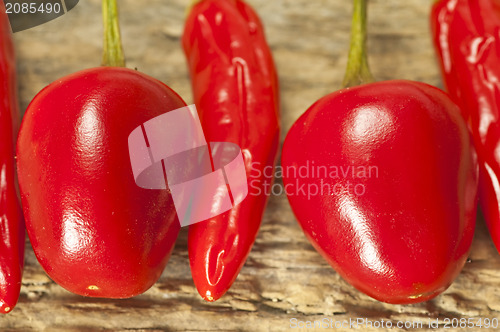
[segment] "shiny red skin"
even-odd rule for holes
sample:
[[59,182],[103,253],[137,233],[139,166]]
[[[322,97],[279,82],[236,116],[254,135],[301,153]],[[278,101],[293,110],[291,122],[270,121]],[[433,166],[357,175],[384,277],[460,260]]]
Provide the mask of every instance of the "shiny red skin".
[[9,23],[3,2],[0,2],[0,134],[0,313],[9,313],[15,306],[19,297],[24,264],[25,230],[24,222],[16,190],[14,152],[20,115],[18,106],[16,77],[15,58]]
[[498,1],[485,0],[467,1],[439,1],[432,7],[431,18],[432,33],[435,47],[439,56],[443,79],[446,87],[453,100],[462,108],[476,147],[480,169],[479,194],[479,201],[493,241],[500,253],[500,157],[498,153],[500,146],[500,102],[498,98],[500,70],[499,64],[500,58],[499,50],[500,46],[500,37],[497,30],[500,25],[500,5]]
[[221,297],[231,286],[245,262],[257,235],[268,198],[279,141],[279,103],[277,74],[270,50],[266,41],[262,25],[257,15],[249,5],[240,0],[203,0],[194,6],[188,15],[182,40],[190,71],[194,97],[207,141],[237,143],[241,149],[246,167],[249,191],[244,201],[229,211],[216,217],[190,226],[188,237],[189,256],[193,280],[201,296],[208,301],[214,301]]
[[[283,180],[291,206],[304,232],[314,246],[341,276],[359,290],[380,301],[399,304],[425,301],[444,291],[451,283],[465,263],[473,237],[476,216],[477,186],[477,164],[466,126],[459,109],[442,90],[422,83],[400,80],[374,83],[341,90],[325,96],[310,107],[294,124],[286,137],[282,153]],[[293,168],[309,167],[310,174],[294,175]],[[324,188],[313,196],[314,189],[304,192],[297,190],[301,184],[308,188]],[[314,171],[312,165],[329,167],[328,173]],[[332,172],[335,167],[344,167],[345,174]],[[355,176],[346,169],[349,165],[355,167]]]
[[166,190],[143,189],[136,185],[131,168],[128,146],[128,137],[132,130],[151,118],[186,105],[184,101],[166,85],[146,75],[127,68],[101,67],[81,71],[59,79],[42,90],[29,105],[21,125],[17,147],[18,174],[22,201],[28,234],[39,262],[52,279],[67,290],[86,296],[114,298],[127,298],[144,292],[159,278],[167,262],[180,228],[171,196]]

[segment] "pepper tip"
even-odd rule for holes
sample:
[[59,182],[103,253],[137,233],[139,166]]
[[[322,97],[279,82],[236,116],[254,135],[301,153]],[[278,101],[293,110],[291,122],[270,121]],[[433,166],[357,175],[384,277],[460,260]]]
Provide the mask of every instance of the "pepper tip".
[[207,290],[204,296],[203,297],[204,300],[210,302],[214,302],[215,300],[213,296],[212,295],[210,290]]
[[0,303],[0,313],[5,314],[9,313],[13,308],[13,307],[2,301]]

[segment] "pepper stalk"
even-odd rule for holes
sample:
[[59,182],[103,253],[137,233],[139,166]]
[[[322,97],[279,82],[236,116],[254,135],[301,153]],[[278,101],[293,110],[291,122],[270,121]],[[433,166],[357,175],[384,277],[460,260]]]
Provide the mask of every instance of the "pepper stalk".
[[366,45],[367,35],[367,30],[366,26],[367,18],[367,0],[354,0],[354,6],[352,19],[350,47],[346,72],[343,81],[343,87],[349,87],[372,82],[375,80],[369,68],[367,57],[367,49]]
[[121,40],[117,6],[116,0],[102,0],[102,12],[104,28],[104,42],[102,66],[108,66],[125,67],[125,60]]

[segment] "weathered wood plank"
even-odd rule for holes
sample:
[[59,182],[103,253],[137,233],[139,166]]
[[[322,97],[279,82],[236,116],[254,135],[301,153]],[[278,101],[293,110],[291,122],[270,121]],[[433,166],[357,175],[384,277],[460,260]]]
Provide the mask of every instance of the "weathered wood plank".
[[[290,329],[290,319],[307,320],[363,318],[374,320],[422,322],[426,327],[429,319],[499,317],[500,305],[500,259],[489,238],[483,220],[479,221],[469,263],[453,285],[442,295],[426,303],[405,306],[380,303],[356,291],[339,277],[309,244],[297,223],[284,196],[275,194],[271,199],[256,243],[245,266],[229,293],[216,303],[206,303],[198,295],[191,279],[186,248],[186,231],[182,232],[170,262],[158,283],[145,294],[126,300],[113,300],[86,298],[71,294],[52,282],[44,273],[29,246],[26,255],[26,268],[20,302],[13,312],[0,318],[0,331],[284,331]],[[282,140],[295,119],[315,100],[339,87],[343,76],[348,44],[351,4],[344,0],[248,0],[262,16],[280,74],[282,98],[283,128]],[[18,56],[21,106],[24,110],[33,96],[48,83],[71,72],[98,65],[101,59],[101,21],[99,0],[83,1],[69,14],[45,25],[15,34]],[[441,84],[428,32],[429,1],[415,0],[371,0],[370,5],[369,37],[370,63],[374,73],[380,79],[403,78],[424,81],[437,86]],[[192,101],[188,76],[184,58],[179,43],[187,0],[156,0],[144,1],[122,0],[120,4],[123,41],[129,67],[136,68],[165,82],[184,97],[188,103]]]

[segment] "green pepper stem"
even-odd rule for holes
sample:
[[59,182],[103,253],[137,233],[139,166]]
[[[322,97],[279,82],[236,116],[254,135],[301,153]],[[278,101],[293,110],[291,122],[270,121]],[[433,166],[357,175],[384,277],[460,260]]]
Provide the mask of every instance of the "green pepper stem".
[[191,11],[192,8],[197,4],[203,0],[191,0],[187,7],[186,8],[185,12],[185,16],[188,16]]
[[125,60],[121,41],[116,0],[102,0],[102,11],[104,27],[104,47],[102,65],[105,66],[110,66],[125,67]]
[[367,30],[366,26],[367,0],[354,0],[354,6],[352,19],[350,47],[346,72],[343,81],[343,87],[349,87],[371,82],[376,81],[370,71],[367,59],[367,47],[366,49]]

